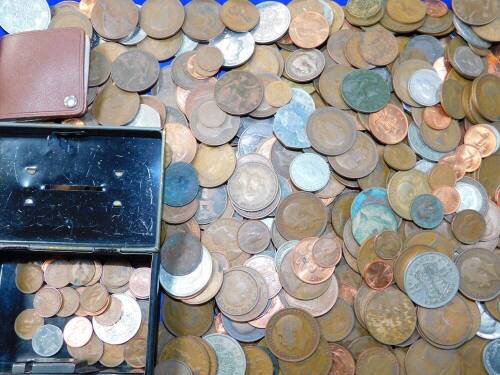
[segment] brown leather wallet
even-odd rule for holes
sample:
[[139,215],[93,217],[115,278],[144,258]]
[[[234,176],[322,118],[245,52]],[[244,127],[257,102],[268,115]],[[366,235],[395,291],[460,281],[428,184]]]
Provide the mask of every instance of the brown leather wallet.
[[48,30],[27,32],[7,35],[0,39],[0,120],[65,118],[82,116],[86,111],[87,107],[86,99],[87,93],[89,42],[83,30],[76,28],[61,28]]

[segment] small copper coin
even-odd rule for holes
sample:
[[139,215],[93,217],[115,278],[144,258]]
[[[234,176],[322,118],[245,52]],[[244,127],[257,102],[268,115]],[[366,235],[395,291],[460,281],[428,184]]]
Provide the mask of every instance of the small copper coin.
[[486,227],[486,223],[484,217],[478,212],[474,210],[467,209],[459,212],[454,217],[451,224],[451,229],[456,238],[461,242],[467,244],[472,244],[476,242],[481,238],[485,231]]
[[434,129],[439,130],[446,129],[450,125],[452,121],[451,117],[447,115],[440,104],[433,106],[425,108],[423,114],[423,119],[428,126]]
[[408,129],[408,119],[402,110],[394,104],[389,104],[377,112],[370,114],[368,123],[370,131],[380,141],[386,144],[395,144],[400,142],[407,137]]
[[82,347],[90,341],[93,332],[92,323],[88,318],[84,317],[74,317],[66,323],[63,333],[64,340],[67,345],[74,347]]
[[116,125],[118,126],[125,125],[133,120],[139,110],[140,104],[140,98],[137,93],[129,92],[122,90],[113,84],[109,84],[98,94],[92,107],[92,114],[101,125]]
[[155,84],[159,77],[160,71],[160,67],[156,58],[149,53],[141,50],[132,50],[120,55],[113,63],[111,69],[111,76],[116,85],[123,90],[130,92],[141,92],[150,88]]
[[483,158],[488,157],[496,151],[497,147],[497,142],[500,142],[496,137],[492,129],[484,125],[479,124],[471,127],[466,131],[464,138],[464,143],[471,145],[477,148]]
[[149,0],[144,3],[141,10],[140,26],[149,37],[157,39],[163,39],[171,37],[179,31],[185,19],[185,13],[184,8],[178,0]]
[[344,347],[340,345],[333,343],[329,343],[330,353],[331,351],[333,364],[330,375],[354,375],[356,367],[355,362],[350,352]]
[[430,171],[428,180],[430,186],[433,190],[437,189],[442,186],[454,187],[456,182],[456,176],[455,172],[452,167],[447,164],[438,164]]
[[458,169],[462,169],[466,172],[471,172],[475,171],[480,168],[481,162],[481,154],[477,148],[471,145],[464,144],[457,147],[455,153],[456,159],[455,161],[458,165]]
[[100,324],[107,326],[111,326],[118,322],[122,315],[122,301],[117,298],[111,295],[111,301],[107,309],[104,313],[95,316],[96,321]]
[[343,243],[341,239],[337,237],[325,237],[320,238],[314,245],[312,249],[312,258],[314,263],[321,267],[328,268],[335,267],[339,262],[342,256],[342,245]]
[[320,239],[316,237],[306,238],[298,243],[292,251],[292,269],[296,276],[304,282],[311,284],[320,284],[328,280],[332,275],[334,271],[334,267],[328,268],[319,267],[314,261],[312,254],[315,243]]
[[94,6],[92,10],[91,17],[92,24],[97,33],[103,37],[110,40],[116,40],[124,38],[134,32],[139,20],[139,8],[130,0],[99,0]]
[[137,299],[148,299],[150,295],[151,275],[151,268],[146,267],[135,268],[130,277],[129,284],[130,291]]
[[34,293],[39,290],[42,286],[44,282],[44,273],[38,265],[30,263],[26,263],[24,264],[18,264],[16,268],[16,275],[15,282],[17,287],[22,293],[29,294]]
[[220,18],[227,28],[237,32],[246,32],[251,30],[258,24],[260,16],[259,11],[255,5],[249,1],[245,0],[228,0],[222,7],[220,11]]
[[323,15],[312,11],[305,11],[294,17],[291,22],[289,28],[289,34],[294,44],[302,48],[315,48],[321,45],[329,37],[329,24]]
[[64,287],[59,290],[62,296],[63,302],[62,300],[62,305],[60,309],[57,314],[57,316],[62,317],[68,317],[74,314],[78,310],[80,301],[80,297],[78,293],[74,288],[68,287]]
[[378,290],[382,290],[388,287],[392,283],[393,279],[393,269],[391,265],[384,261],[380,260],[375,260],[366,266],[363,272],[363,277],[368,286],[373,289]]
[[118,366],[123,363],[124,359],[125,361],[124,354],[125,344],[118,345],[114,345],[105,343],[104,342],[103,353],[99,361],[103,366],[112,368]]
[[82,309],[90,313],[95,313],[102,309],[108,302],[109,296],[108,292],[102,284],[98,283],[94,285],[86,288],[83,292],[80,299],[80,304]]
[[55,288],[49,287],[44,287],[35,294],[33,301],[33,306],[39,316],[44,317],[51,317],[57,314],[60,309],[62,305],[62,296],[60,292]]
[[292,98],[292,91],[290,86],[286,82],[280,81],[274,81],[265,86],[264,95],[265,99],[271,106],[276,107],[281,107],[289,103]]
[[271,239],[271,235],[269,230],[266,224],[261,221],[254,220],[250,220],[243,223],[240,227],[237,235],[238,243],[241,249],[246,252],[250,254],[256,254],[261,252],[265,250],[269,245]]
[[16,318],[14,325],[14,329],[18,337],[24,340],[31,340],[34,334],[40,327],[44,325],[44,321],[43,317],[39,316],[35,309],[26,309],[21,312]]
[[75,286],[79,287],[88,284],[93,278],[95,273],[95,269],[94,262],[90,260],[76,260],[70,262],[70,283]]

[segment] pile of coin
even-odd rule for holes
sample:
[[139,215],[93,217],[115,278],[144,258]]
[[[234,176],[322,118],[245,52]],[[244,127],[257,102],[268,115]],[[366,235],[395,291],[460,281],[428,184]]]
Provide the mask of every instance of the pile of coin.
[[89,366],[99,362],[102,366],[113,368],[119,366],[124,362],[132,368],[144,368],[146,364],[146,355],[151,269],[147,267],[134,268],[125,260],[116,261],[112,260],[105,261],[80,259],[50,259],[43,262],[19,263],[16,268],[15,280],[18,290],[26,294],[34,294],[33,307],[20,312],[15,321],[14,329],[18,337],[24,340],[32,340],[33,356],[50,357],[57,355],[64,346],[71,357],[79,361],[85,361]]
[[[230,0],[221,5],[212,0],[193,0],[184,7],[176,0],[146,0],[141,9],[128,0],[88,0],[78,3],[64,2],[53,8],[52,27],[71,24],[88,30],[88,22],[75,13],[85,14],[93,28],[89,86],[89,112],[81,119],[69,119],[66,123],[163,127],[166,141],[160,282],[164,291],[156,373],[236,374],[273,373],[279,368],[284,374],[424,374],[498,373],[498,340],[500,336],[500,262],[498,246],[500,231],[500,121],[499,4],[492,0],[453,0],[451,10],[440,0],[349,0],[344,8],[329,0],[293,0],[287,5],[271,0],[255,5],[245,0]],[[41,6],[24,9],[25,18],[16,27],[49,27],[50,21]],[[14,14],[13,0],[7,0],[3,9]]]

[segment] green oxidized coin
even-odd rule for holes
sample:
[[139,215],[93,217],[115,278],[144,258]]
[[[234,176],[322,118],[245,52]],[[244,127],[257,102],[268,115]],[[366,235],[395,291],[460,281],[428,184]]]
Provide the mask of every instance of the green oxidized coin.
[[359,112],[370,113],[379,111],[389,103],[390,97],[390,90],[386,81],[378,74],[369,70],[354,70],[346,75],[341,86],[342,97],[348,106]]
[[376,204],[368,204],[368,205],[361,207],[357,214],[352,219],[352,228],[353,236],[360,245],[369,238],[377,234],[387,230],[396,231],[398,230],[398,221],[392,209],[384,205]]

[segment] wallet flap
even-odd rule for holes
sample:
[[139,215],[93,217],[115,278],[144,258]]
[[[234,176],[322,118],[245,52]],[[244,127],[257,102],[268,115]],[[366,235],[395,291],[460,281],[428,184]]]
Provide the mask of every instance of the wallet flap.
[[78,116],[84,113],[86,109],[85,56],[86,51],[85,44],[86,38],[83,30],[76,28],[63,28],[57,29],[28,32],[8,35],[0,39],[0,119],[22,119],[68,117]]

